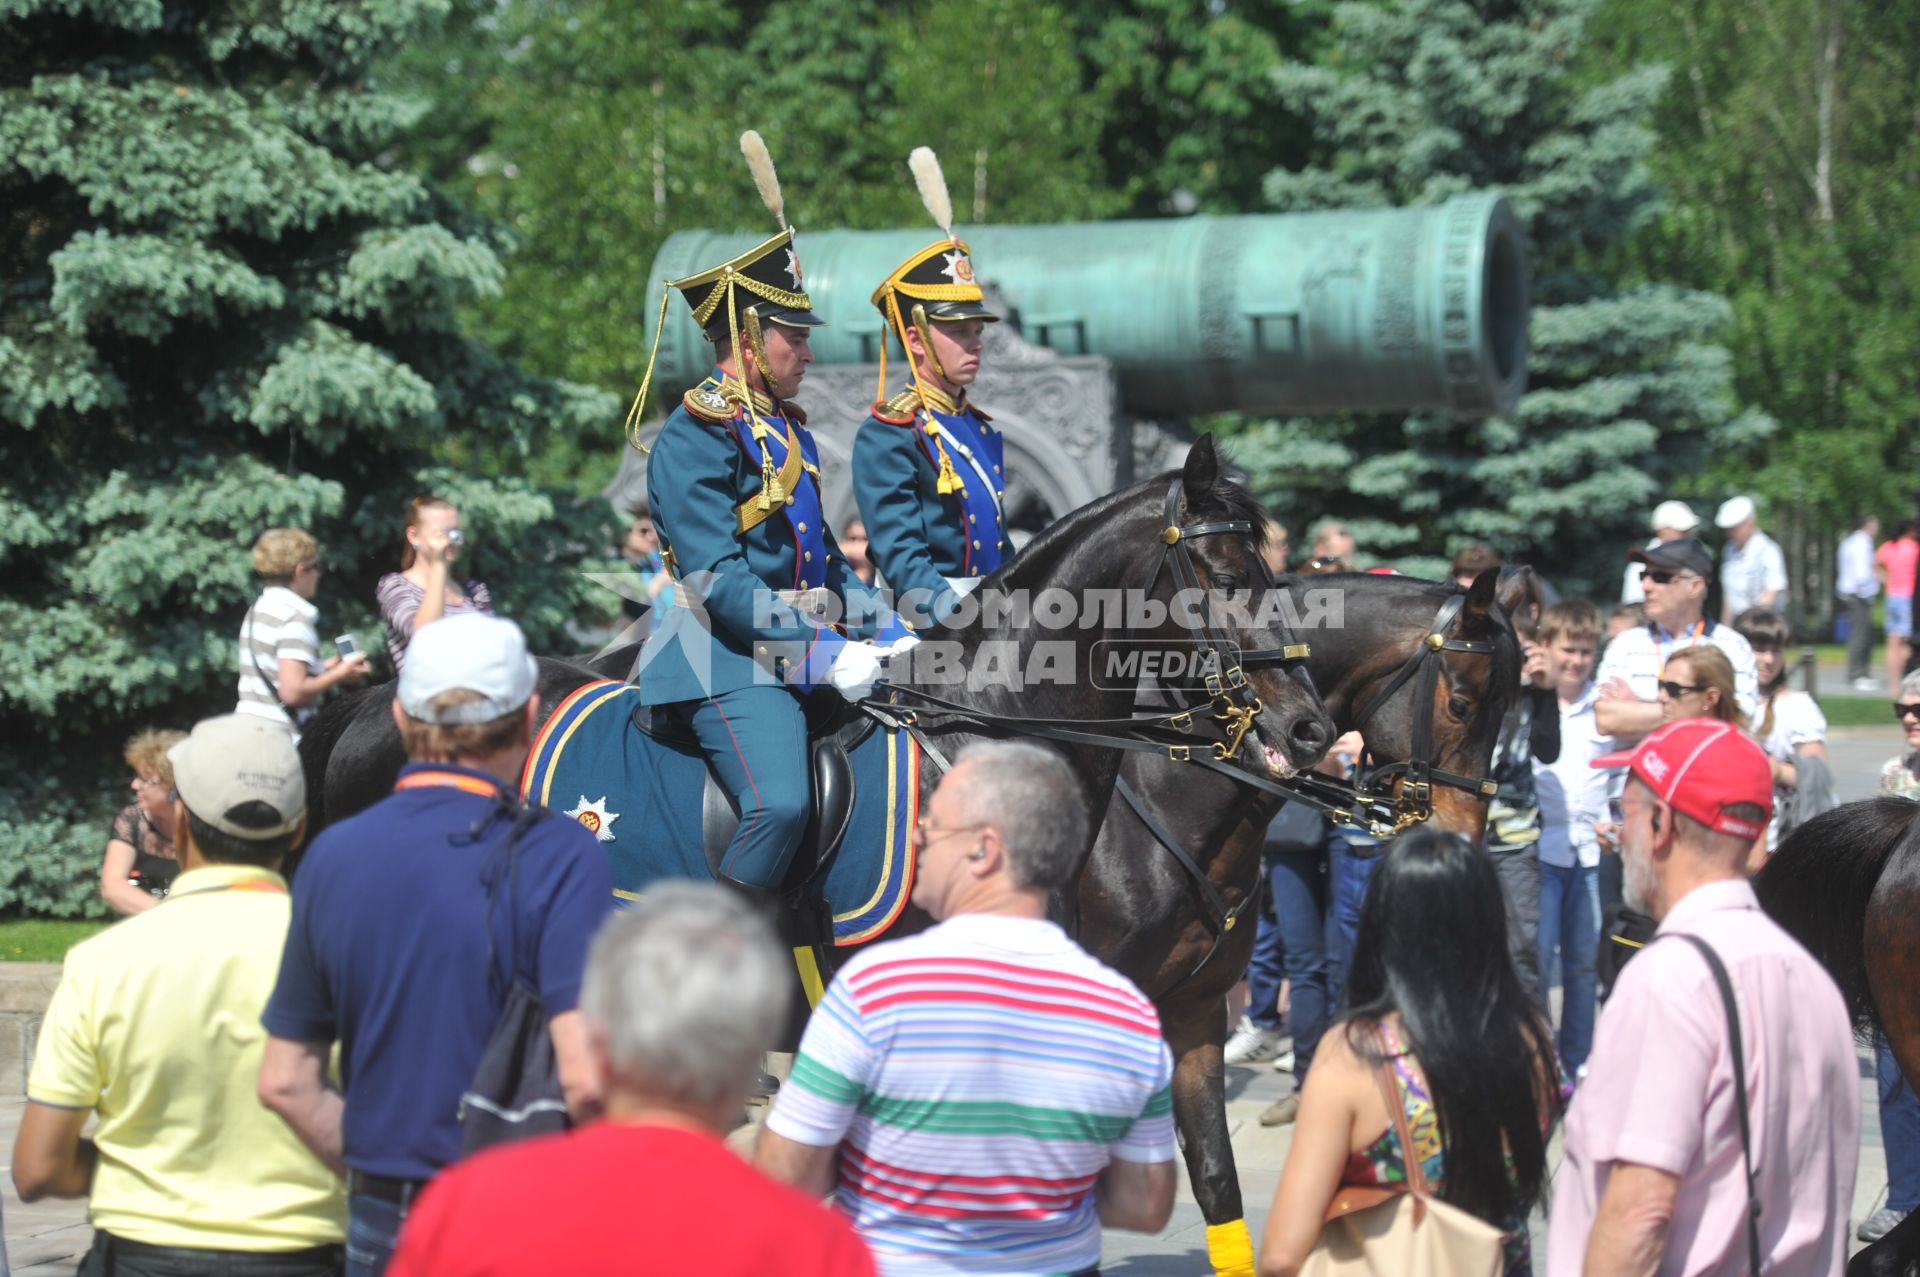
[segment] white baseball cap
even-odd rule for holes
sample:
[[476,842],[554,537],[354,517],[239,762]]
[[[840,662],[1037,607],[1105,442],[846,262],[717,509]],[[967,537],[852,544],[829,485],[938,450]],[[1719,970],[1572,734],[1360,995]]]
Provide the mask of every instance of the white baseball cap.
[[[175,790],[192,815],[229,836],[259,842],[289,833],[299,825],[307,810],[303,768],[289,729],[257,715],[232,714],[199,721],[186,738],[168,749],[167,757],[173,769]],[[272,813],[265,823],[237,821],[232,814],[246,803],[263,803]]]
[[[537,684],[537,667],[519,627],[509,620],[478,613],[464,613],[440,619],[416,630],[409,644],[398,686],[398,698],[404,712],[416,721],[444,725],[473,724],[497,719],[526,704]],[[477,698],[436,712],[430,703],[443,694],[457,690],[475,693]]]
[[1722,529],[1729,529],[1754,517],[1756,513],[1755,503],[1749,496],[1741,495],[1729,499],[1720,506],[1715,517],[1716,526]]
[[1699,526],[1700,520],[1691,507],[1682,501],[1670,499],[1659,504],[1653,511],[1650,522],[1651,529],[1656,532],[1666,529],[1687,533],[1691,532]]

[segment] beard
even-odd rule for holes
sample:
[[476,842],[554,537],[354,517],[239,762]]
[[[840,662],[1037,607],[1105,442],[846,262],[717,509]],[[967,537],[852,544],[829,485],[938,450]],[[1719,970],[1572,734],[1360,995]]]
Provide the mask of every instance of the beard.
[[1623,898],[1629,907],[1639,912],[1650,915],[1657,888],[1651,857],[1643,852],[1637,852],[1629,846],[1623,846],[1621,854],[1623,859]]

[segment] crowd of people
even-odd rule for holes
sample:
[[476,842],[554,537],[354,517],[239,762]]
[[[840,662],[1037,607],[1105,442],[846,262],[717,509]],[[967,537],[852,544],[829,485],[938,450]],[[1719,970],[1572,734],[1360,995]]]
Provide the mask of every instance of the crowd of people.
[[[1629,1090],[1651,1084],[1608,1047],[1608,1025],[1628,1022],[1623,1013],[1600,1016],[1601,1003],[1624,1005],[1645,979],[1630,979],[1628,961],[1662,934],[1679,895],[1657,911],[1647,884],[1631,881],[1636,792],[1630,747],[1649,749],[1677,731],[1715,733],[1717,751],[1736,750],[1753,783],[1740,834],[1714,833],[1712,816],[1655,814],[1650,832],[1679,829],[1702,865],[1717,865],[1736,851],[1732,874],[1757,872],[1785,834],[1837,804],[1824,720],[1816,700],[1790,684],[1784,567],[1777,547],[1757,529],[1753,502],[1743,497],[1725,503],[1714,520],[1728,536],[1719,563],[1696,535],[1701,521],[1682,501],[1665,501],[1652,513],[1652,540],[1632,551],[1620,603],[1604,610],[1585,599],[1542,599],[1514,617],[1523,641],[1522,691],[1501,727],[1490,770],[1499,790],[1490,803],[1482,859],[1504,903],[1505,966],[1527,992],[1528,1013],[1506,1021],[1540,1035],[1569,1091],[1593,1096],[1586,1111],[1607,1117],[1569,1126],[1614,1153]],[[1269,1062],[1295,1076],[1294,1093],[1274,1102],[1260,1120],[1270,1125],[1296,1122],[1295,1157],[1329,1158],[1334,1147],[1357,1166],[1369,1142],[1392,1141],[1369,1070],[1405,1045],[1386,1038],[1376,1023],[1356,1040],[1356,945],[1341,899],[1371,899],[1364,884],[1385,872],[1400,850],[1379,848],[1361,830],[1331,827],[1323,817],[1283,808],[1266,834],[1270,911],[1262,917],[1247,985],[1248,1008],[1226,1044],[1225,1061],[1239,1067]],[[1776,1249],[1766,1271],[1832,1272],[1843,1257],[1854,1150],[1844,1140],[1820,1148],[1830,1211],[1817,1229],[1811,1220],[1788,1230],[1809,1248],[1797,1259]],[[1334,1184],[1365,1182],[1290,1164],[1277,1199],[1262,1271],[1286,1272],[1318,1235],[1318,1218],[1298,1215]],[[1823,993],[1806,1004],[1820,1007],[1821,1032],[1808,1032],[1817,1013],[1781,998],[1767,1027],[1829,1052],[1814,1065],[1805,1055],[1769,1056],[1807,1064],[1799,1083],[1835,1086],[1851,1105],[1853,1058]],[[1886,762],[1881,792],[1920,797],[1920,673],[1894,677],[1894,712],[1906,735],[1906,748]],[[1887,1204],[1859,1223],[1861,1241],[1880,1239],[1920,1203],[1920,1168],[1891,1157]],[[1920,1132],[1920,1110],[1880,1042],[1882,1121],[1888,1148]],[[1559,1239],[1583,1234],[1557,1209],[1548,1233],[1555,1238],[1551,1272],[1615,1271],[1590,1252]],[[1674,976],[1695,1000],[1683,1009],[1697,1030],[1701,1007],[1716,1003],[1704,968],[1685,972],[1690,956],[1666,945],[1649,968],[1684,968]],[[1521,1152],[1530,1142],[1511,1121],[1498,1126],[1519,1194],[1506,1207],[1534,1203],[1542,1195]],[[1304,572],[1352,567],[1350,534],[1338,525],[1323,525]],[[1880,581],[1907,591],[1902,559],[1907,526],[1879,551]],[[1471,547],[1453,562],[1460,585],[1501,564],[1487,547]],[[1840,551],[1842,597],[1859,583],[1844,570],[1864,540],[1870,562],[1875,523],[1866,519]],[[1584,1171],[1587,1200],[1574,1209],[1590,1224],[1607,1213],[1601,1209],[1607,1174]],[[1690,1125],[1710,1131],[1726,1109],[1690,1117],[1649,1104],[1671,1130]],[[1704,897],[1717,908],[1752,911],[1751,891],[1730,885]],[[1318,1086],[1345,1099],[1333,1104],[1338,1137],[1313,1121]],[[1358,742],[1342,741],[1322,767],[1353,776]],[[1727,935],[1786,954],[1792,943],[1748,926]],[[1797,969],[1794,996],[1831,985],[1815,968]],[[1642,1161],[1672,1177],[1688,1163],[1644,1148]],[[1461,948],[1459,936],[1486,934],[1485,923],[1431,928]],[[1407,1116],[1430,1116],[1434,1094],[1407,1092]],[[1668,1237],[1666,1253],[1700,1256],[1708,1242]],[[1650,1027],[1614,1028],[1611,1037],[1639,1051]],[[1482,1008],[1504,1005],[1492,981],[1475,984]],[[1888,633],[1897,639],[1902,613],[1888,608]],[[1326,1058],[1331,1079],[1319,1085],[1313,1063]],[[1691,931],[1702,903],[1677,914]],[[1645,1271],[1695,1271],[1676,1263],[1655,1263]],[[1785,1091],[1753,1103],[1788,1107]],[[1471,964],[1465,952],[1447,951],[1446,963]],[[1736,1223],[1742,1202],[1718,1203]],[[1346,1019],[1329,1013],[1346,991]],[[1661,1075],[1691,1087],[1696,1075]],[[1539,1121],[1560,1111],[1542,1101]]]
[[[858,956],[828,986],[747,1159],[727,1147],[792,996],[793,973],[766,919],[737,892],[684,883],[654,887],[616,913],[605,859],[586,830],[515,797],[541,708],[525,640],[477,581],[458,579],[459,511],[426,498],[408,509],[402,565],[379,586],[398,676],[394,713],[409,760],[390,797],[326,830],[305,850],[295,891],[279,871],[303,841],[307,795],[295,742],[319,694],[367,676],[364,654],[322,656],[314,597],[321,548],[296,529],[265,533],[252,552],[264,589],[243,622],[236,712],[182,732],[141,732],[126,747],[134,800],[113,823],[101,890],[128,922],[74,948],[42,1030],[12,1169],[22,1197],[86,1196],[96,1234],[82,1273],[451,1274],[632,1271],[637,1244],[654,1272],[1097,1273],[1102,1229],[1161,1230],[1175,1199],[1172,1063],[1153,1004],[1047,916],[1088,837],[1072,771],[1052,750],[1018,741],[976,745],[954,758],[915,828],[915,902],[937,925]],[[1756,1246],[1769,1273],[1834,1273],[1845,1255],[1859,1122],[1851,1028],[1831,980],[1759,910],[1747,881],[1784,834],[1835,804],[1821,710],[1786,678],[1787,622],[1765,605],[1707,614],[1719,572],[1678,502],[1665,503],[1612,617],[1580,598],[1522,608],[1523,686],[1498,734],[1486,839],[1417,831],[1390,842],[1289,805],[1267,832],[1267,891],[1245,1017],[1226,1047],[1230,1065],[1276,1062],[1297,1082],[1260,1120],[1296,1126],[1256,1261],[1263,1276],[1300,1272],[1352,1191],[1424,1185],[1497,1230],[1505,1274],[1737,1271]],[[1920,1160],[1894,1149],[1920,1132],[1920,1104],[1878,1044],[1890,1196],[1858,1236],[1881,1237],[1920,1201]],[[1883,771],[1883,793],[1920,798],[1920,673],[1895,692],[1906,748]],[[644,515],[625,542],[646,599],[672,587]],[[1307,573],[1350,571],[1357,548],[1348,528],[1317,528]],[[1547,1254],[1531,1254],[1528,1216],[1552,1198]],[[1462,584],[1500,562],[1476,546],[1453,565]],[[1363,753],[1349,737],[1320,766],[1350,777]],[[1565,1158],[1550,1171],[1547,1146],[1564,1123]],[[1734,1040],[1769,1067],[1742,1074]]]

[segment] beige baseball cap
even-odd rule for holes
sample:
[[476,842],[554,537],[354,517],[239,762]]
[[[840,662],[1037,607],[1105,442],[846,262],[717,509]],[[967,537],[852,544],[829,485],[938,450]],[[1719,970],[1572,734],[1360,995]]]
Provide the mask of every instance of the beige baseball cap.
[[[298,827],[306,813],[306,790],[301,761],[289,730],[260,716],[232,714],[200,721],[185,738],[168,751],[178,795],[195,817],[228,835],[252,842],[283,836]],[[250,801],[264,804],[273,815],[266,823],[236,821],[232,814]]]

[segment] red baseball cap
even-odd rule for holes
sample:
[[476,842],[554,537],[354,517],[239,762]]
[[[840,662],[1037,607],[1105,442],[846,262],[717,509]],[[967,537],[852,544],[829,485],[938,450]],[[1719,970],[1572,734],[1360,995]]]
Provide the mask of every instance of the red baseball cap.
[[[1651,733],[1635,748],[1599,756],[1592,761],[1594,767],[1625,766],[1652,789],[1660,800],[1719,833],[1745,838],[1760,837],[1773,810],[1771,768],[1763,751],[1752,739],[1730,724],[1716,719],[1697,717],[1678,720]],[[1727,807],[1751,803],[1767,813],[1758,823],[1728,814]]]

